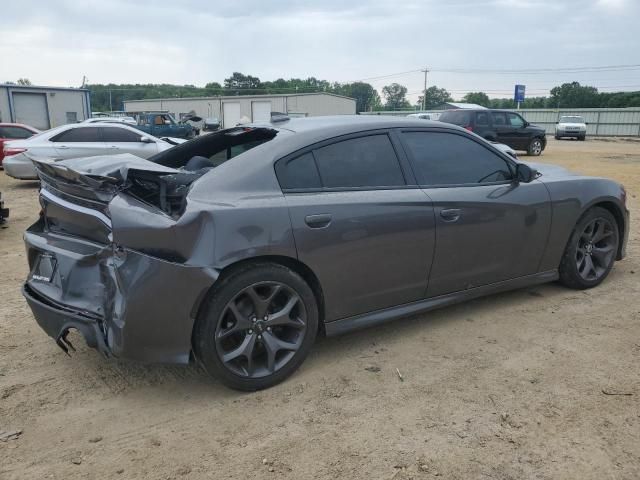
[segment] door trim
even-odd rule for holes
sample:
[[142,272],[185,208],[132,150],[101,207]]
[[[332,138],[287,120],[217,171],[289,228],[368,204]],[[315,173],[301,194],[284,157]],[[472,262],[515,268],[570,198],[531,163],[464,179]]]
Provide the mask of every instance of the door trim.
[[371,312],[325,323],[325,331],[327,336],[340,335],[348,332],[381,324],[400,318],[426,312],[476,298],[488,295],[525,287],[554,281],[558,279],[559,275],[557,270],[550,270],[478,287],[429,298],[410,303]]

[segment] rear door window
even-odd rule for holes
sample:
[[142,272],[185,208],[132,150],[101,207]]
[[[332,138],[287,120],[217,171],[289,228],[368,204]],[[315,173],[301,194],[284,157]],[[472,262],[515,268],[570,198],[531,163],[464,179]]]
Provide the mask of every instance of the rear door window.
[[26,129],[20,127],[10,126],[0,127],[0,138],[13,139],[25,139],[30,137],[34,135],[34,133]]
[[492,112],[491,115],[492,115],[492,119],[494,126],[505,126],[507,125],[506,116],[504,112]]
[[97,127],[82,127],[78,128],[73,128],[65,131],[49,139],[53,142],[63,142],[67,143],[78,142],[100,142],[102,141],[99,135],[99,131]]
[[343,188],[374,187],[395,187],[405,185],[404,177],[396,153],[387,134],[378,134],[345,140],[316,149],[313,152],[323,186],[330,189]]
[[489,121],[488,112],[478,112],[476,115],[476,126],[487,126],[489,125]]
[[138,133],[122,128],[116,127],[102,127],[100,129],[102,134],[102,138],[104,142],[121,143],[126,143],[141,142],[142,132]]

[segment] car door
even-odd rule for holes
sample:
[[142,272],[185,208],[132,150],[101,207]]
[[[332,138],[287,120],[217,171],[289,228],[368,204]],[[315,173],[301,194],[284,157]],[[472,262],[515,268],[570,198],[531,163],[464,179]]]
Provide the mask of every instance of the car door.
[[[141,132],[131,130],[118,126],[109,125],[100,127],[101,136],[109,152],[113,154],[129,153],[146,159],[158,152],[158,146],[155,140]],[[143,138],[147,138],[147,141],[143,141]]]
[[401,138],[413,166],[418,182],[433,203],[436,226],[436,248],[426,296],[431,297],[503,281],[536,273],[545,249],[551,221],[551,206],[548,191],[541,182],[519,183],[514,180],[515,163],[482,141],[462,132],[428,131],[403,131]]
[[530,139],[530,132],[526,127],[527,123],[520,115],[512,112],[506,112],[507,123],[511,129],[510,136],[512,144],[513,142],[512,148],[521,149],[527,149]]
[[81,126],[77,126],[64,131],[56,135],[50,139],[58,157],[62,159],[102,155],[107,153],[104,142],[101,139],[98,127],[93,126],[89,127]]
[[491,119],[493,126],[493,130],[495,133],[495,141],[508,145],[513,148],[516,148],[513,142],[512,133],[512,129],[508,123],[507,118],[506,112],[498,111],[492,111],[491,114]]
[[393,142],[389,132],[376,131],[327,141],[279,160],[276,169],[289,209],[299,259],[316,274],[323,289],[326,321],[332,321],[413,301],[423,298],[433,254],[435,237],[433,208],[426,195],[416,186],[405,157],[396,153],[403,150]]

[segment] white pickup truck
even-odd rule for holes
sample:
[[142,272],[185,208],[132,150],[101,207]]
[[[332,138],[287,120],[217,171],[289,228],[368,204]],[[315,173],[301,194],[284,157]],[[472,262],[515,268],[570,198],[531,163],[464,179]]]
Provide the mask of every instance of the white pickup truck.
[[558,140],[562,138],[576,138],[579,140],[584,141],[586,137],[586,128],[587,124],[582,116],[571,116],[561,116],[559,120],[556,124],[555,133],[555,139]]

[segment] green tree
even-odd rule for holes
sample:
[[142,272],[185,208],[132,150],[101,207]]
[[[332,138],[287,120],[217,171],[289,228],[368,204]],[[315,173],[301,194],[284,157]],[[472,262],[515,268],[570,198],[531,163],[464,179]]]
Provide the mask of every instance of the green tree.
[[333,93],[353,98],[356,100],[356,112],[364,112],[373,110],[375,107],[380,105],[380,98],[378,93],[372,85],[362,82],[353,82],[355,83],[343,84],[335,83],[331,89]]
[[570,83],[565,83],[560,86],[554,87],[551,91],[550,102],[552,107],[559,108],[585,108],[600,107],[599,96],[597,88],[588,86],[583,86],[578,82],[575,81]]
[[489,107],[491,102],[487,94],[483,92],[469,92],[463,97],[462,102],[467,103],[471,103],[479,105],[486,107]]
[[[453,100],[450,94],[447,90],[443,88],[439,88],[435,85],[426,89],[426,95],[425,110],[431,110],[436,109],[444,103],[449,102]],[[423,95],[418,98],[417,107],[422,108]]]
[[401,110],[411,108],[410,103],[406,100],[407,89],[406,87],[397,83],[393,83],[383,87],[382,91],[385,99],[385,108],[389,110]]
[[[259,78],[249,75],[245,75],[239,72],[233,72],[232,75],[224,80],[224,88],[233,92],[232,94],[246,94],[253,89],[254,90],[260,89],[261,83]],[[254,91],[253,93],[258,93]]]

